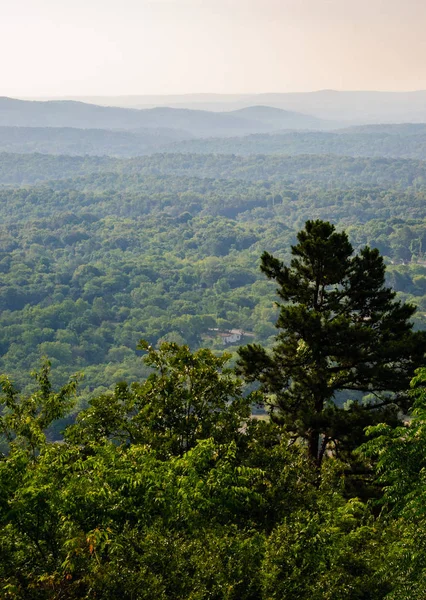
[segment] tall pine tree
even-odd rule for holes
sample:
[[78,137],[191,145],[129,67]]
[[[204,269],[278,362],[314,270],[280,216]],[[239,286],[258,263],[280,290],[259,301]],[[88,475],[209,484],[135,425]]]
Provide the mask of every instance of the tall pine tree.
[[[395,421],[408,406],[407,390],[415,369],[423,364],[426,347],[426,332],[414,332],[410,320],[416,309],[413,305],[395,300],[395,292],[385,285],[385,265],[377,249],[363,248],[358,255],[353,255],[353,249],[345,232],[338,233],[332,224],[318,220],[306,222],[305,229],[297,233],[298,244],[292,247],[293,259],[288,267],[267,252],[262,255],[261,270],[279,285],[277,292],[282,301],[277,326],[280,330],[271,353],[256,343],[239,349],[239,369],[248,381],[259,381],[273,418],[282,423],[296,436],[306,440],[310,455],[319,467],[327,447],[333,447],[337,453],[357,444],[365,426],[380,421]],[[344,408],[336,400],[336,394],[341,391],[359,392],[359,400]],[[368,399],[361,401],[362,392]]]

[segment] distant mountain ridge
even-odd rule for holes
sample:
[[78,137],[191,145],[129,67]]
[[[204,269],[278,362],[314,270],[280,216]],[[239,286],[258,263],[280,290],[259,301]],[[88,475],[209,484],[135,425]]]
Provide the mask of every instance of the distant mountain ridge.
[[264,105],[307,114],[323,119],[350,121],[354,123],[419,122],[426,122],[426,90],[405,92],[320,90],[311,92],[269,93],[253,94],[213,94],[153,95],[74,97],[76,99],[103,105],[139,108],[149,108],[155,106],[167,106],[177,108],[186,108],[216,111],[230,111],[253,106]]
[[272,111],[267,107],[262,107],[262,114],[255,118],[252,111],[245,114],[240,114],[233,112],[221,113],[180,108],[159,107],[148,109],[125,108],[101,106],[68,100],[52,101],[25,101],[2,97],[0,101],[0,126],[35,127],[70,127],[84,129],[114,129],[136,131],[141,129],[156,128],[176,129],[186,133],[190,136],[205,137],[214,136],[231,136],[274,131],[284,128],[299,129],[332,129],[333,124],[304,114]]
[[274,129],[333,129],[337,127],[339,123],[328,122],[309,115],[293,111],[290,111],[279,108],[263,105],[257,105],[243,108],[221,114],[233,115],[241,118],[255,120],[274,127]]
[[0,151],[16,153],[37,153],[77,156],[94,156],[133,157],[156,153],[235,154],[243,155],[256,154],[335,154],[339,156],[405,158],[426,160],[426,123],[376,123],[342,127],[342,122],[316,118],[309,114],[260,104],[223,112],[164,107],[144,109],[109,107],[73,101],[27,101],[0,97]]

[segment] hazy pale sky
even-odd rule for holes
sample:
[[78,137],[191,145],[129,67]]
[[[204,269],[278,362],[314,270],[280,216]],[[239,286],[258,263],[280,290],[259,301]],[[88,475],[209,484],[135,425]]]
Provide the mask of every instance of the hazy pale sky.
[[0,95],[17,96],[168,94],[199,92],[239,93],[306,91],[328,88],[339,89],[411,90],[426,89],[426,0],[0,0]]

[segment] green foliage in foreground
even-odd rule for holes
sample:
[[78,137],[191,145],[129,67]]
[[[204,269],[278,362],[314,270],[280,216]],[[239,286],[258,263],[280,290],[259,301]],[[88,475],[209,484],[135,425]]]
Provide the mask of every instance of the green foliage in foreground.
[[[148,347],[148,360],[156,366],[149,382],[129,389],[119,386],[108,404],[99,398],[80,414],[78,422],[66,431],[64,443],[49,443],[44,431],[50,420],[66,413],[75,389],[74,381],[56,392],[50,385],[48,364],[37,375],[38,389],[30,397],[18,395],[7,379],[2,380],[3,411],[0,423],[7,446],[0,460],[0,596],[5,599],[46,600],[97,598],[201,600],[343,599],[356,600],[423,598],[425,585],[424,518],[425,396],[426,371],[420,372],[414,382],[415,411],[411,423],[395,430],[387,426],[375,427],[372,440],[361,449],[365,460],[377,462],[378,483],[382,488],[380,517],[373,505],[343,496],[345,466],[329,456],[323,463],[320,487],[303,445],[290,443],[286,432],[270,422],[248,420],[237,382],[224,368],[224,362],[205,349],[192,356],[187,349],[167,344],[157,352]],[[196,418],[188,420],[193,435],[187,448],[168,442],[182,439],[178,421],[172,419],[190,404],[189,416],[196,414],[203,402],[203,428],[198,428]],[[234,419],[221,420],[217,413],[225,397]],[[169,425],[156,430],[155,424],[163,425],[162,414]]]

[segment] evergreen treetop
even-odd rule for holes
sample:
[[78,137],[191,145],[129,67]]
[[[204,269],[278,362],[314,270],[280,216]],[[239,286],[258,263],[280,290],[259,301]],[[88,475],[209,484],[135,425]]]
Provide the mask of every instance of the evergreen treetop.
[[[293,258],[289,267],[267,252],[262,255],[261,270],[279,285],[277,292],[282,301],[277,326],[279,332],[271,354],[258,344],[249,345],[239,350],[239,368],[248,381],[259,381],[274,418],[284,423],[292,433],[307,440],[311,458],[320,464],[327,446],[333,445],[338,453],[347,444],[358,443],[364,427],[378,421],[395,421],[399,413],[408,407],[407,389],[414,370],[423,364],[426,347],[426,332],[414,332],[410,320],[415,311],[415,306],[395,299],[395,292],[385,285],[385,265],[378,250],[365,247],[356,256],[345,232],[336,232],[334,226],[327,221],[306,221],[305,227],[297,236],[298,243],[292,247]],[[355,400],[346,410],[336,403],[336,394],[340,390],[368,394],[368,401]]]

